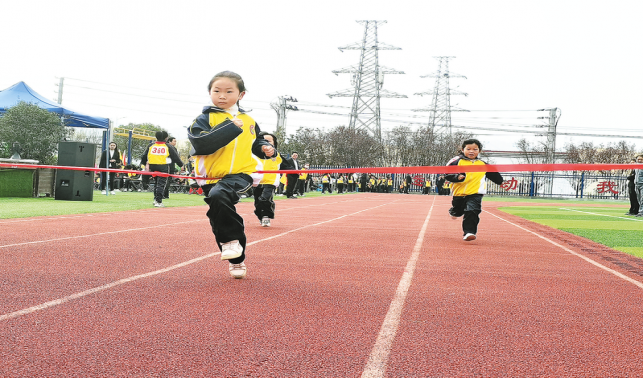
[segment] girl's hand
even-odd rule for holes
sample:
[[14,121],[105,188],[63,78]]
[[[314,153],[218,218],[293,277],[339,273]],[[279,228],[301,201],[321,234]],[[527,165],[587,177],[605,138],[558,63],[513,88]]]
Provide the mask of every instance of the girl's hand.
[[462,174],[461,173],[458,177],[459,180],[461,180],[465,179],[466,176]]
[[235,117],[237,116],[233,117],[232,122],[237,126],[241,128],[243,125],[243,120],[237,118]]
[[270,146],[262,146],[262,150],[267,157],[272,157],[274,153],[274,148]]

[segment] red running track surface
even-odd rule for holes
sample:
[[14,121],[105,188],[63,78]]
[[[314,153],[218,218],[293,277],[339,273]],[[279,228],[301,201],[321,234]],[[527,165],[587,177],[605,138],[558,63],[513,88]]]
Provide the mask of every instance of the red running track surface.
[[643,262],[638,259],[574,236],[507,215],[495,209],[500,203],[484,202],[478,241],[462,242],[461,221],[448,217],[449,197],[371,193],[277,201],[277,217],[270,228],[260,227],[250,202],[237,205],[246,220],[248,278],[236,281],[227,274],[227,263],[220,260],[205,213],[206,207],[150,209],[115,213],[0,220],[0,377],[289,377],[616,376],[643,376]]

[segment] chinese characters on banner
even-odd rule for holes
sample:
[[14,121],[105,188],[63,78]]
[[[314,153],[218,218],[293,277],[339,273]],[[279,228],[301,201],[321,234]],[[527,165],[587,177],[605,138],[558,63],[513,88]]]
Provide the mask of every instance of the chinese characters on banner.
[[517,188],[518,181],[513,177],[511,179],[504,182],[501,186],[505,191],[516,190]]
[[616,182],[610,181],[602,181],[598,183],[597,190],[598,193],[602,193],[609,192],[614,194],[618,194],[619,192],[615,190],[617,186]]

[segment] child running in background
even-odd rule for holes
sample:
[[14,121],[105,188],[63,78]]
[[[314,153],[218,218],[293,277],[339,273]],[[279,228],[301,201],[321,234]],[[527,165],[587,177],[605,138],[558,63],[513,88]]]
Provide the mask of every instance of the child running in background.
[[[276,173],[264,173],[259,185],[253,191],[255,202],[255,214],[258,218],[262,227],[271,227],[271,219],[274,219],[275,205],[273,198],[275,190],[280,182],[280,174]],[[282,169],[281,165],[286,159],[276,152],[273,157],[266,159],[262,159],[263,167],[263,171],[278,170]],[[277,136],[266,132],[261,132],[260,135],[277,149],[278,145]]]
[[[270,158],[275,152],[274,147],[264,139],[256,122],[239,107],[239,101],[244,97],[246,90],[242,77],[234,72],[224,71],[214,76],[208,85],[208,89],[213,106],[204,107],[202,114],[197,117],[189,129],[192,144],[195,149],[195,176],[206,194],[205,202],[210,206],[206,214],[209,219],[214,236],[221,251],[221,260],[229,260],[229,274],[236,279],[246,277],[247,268],[244,262],[246,257],[246,238],[243,219],[236,211],[235,205],[239,202],[241,195],[248,193],[253,185],[251,174],[262,169],[260,158]],[[211,153],[199,155],[197,149],[204,150],[204,144],[197,144],[196,139],[209,135],[215,135],[212,129],[225,130],[231,128],[230,121],[240,129],[240,133],[230,141],[225,140],[222,147]],[[212,140],[208,139],[208,143],[215,144]]]
[[[486,192],[487,187],[486,178],[499,185],[503,184],[503,179],[500,173],[496,172],[468,172],[470,173],[449,174],[445,175],[445,179],[453,183],[452,188],[453,200],[449,213],[453,219],[464,215],[462,227],[464,235],[463,240],[468,241],[475,240],[481,211],[481,204],[483,196]],[[482,165],[487,164],[477,158],[482,149],[482,143],[476,139],[467,139],[462,144],[462,150],[460,154],[452,159],[447,165],[463,166]]]

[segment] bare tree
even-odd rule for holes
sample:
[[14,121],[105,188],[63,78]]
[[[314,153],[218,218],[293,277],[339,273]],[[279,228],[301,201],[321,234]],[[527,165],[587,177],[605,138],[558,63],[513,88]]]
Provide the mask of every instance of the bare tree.
[[528,164],[537,164],[546,163],[548,154],[547,153],[549,149],[546,143],[541,141],[532,143],[523,138],[516,143],[516,147],[517,147],[520,153],[520,159]]

